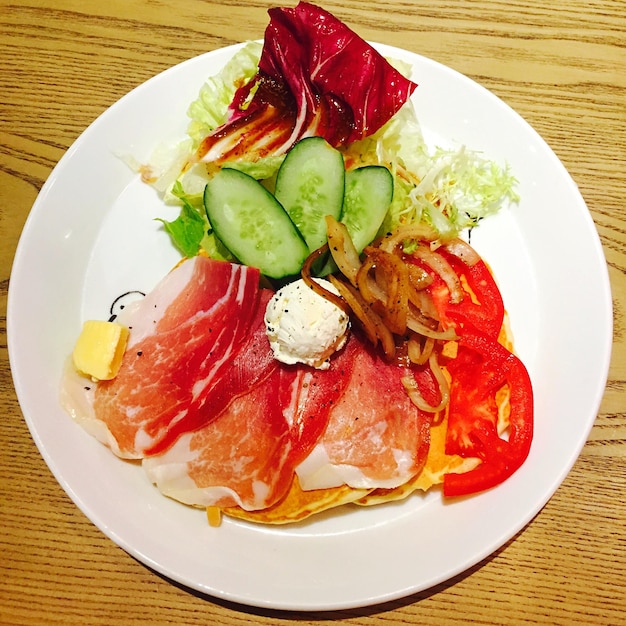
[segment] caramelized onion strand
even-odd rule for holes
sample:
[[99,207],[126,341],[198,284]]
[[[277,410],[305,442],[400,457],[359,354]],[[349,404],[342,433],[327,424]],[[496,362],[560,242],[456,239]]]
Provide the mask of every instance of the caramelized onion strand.
[[332,283],[349,305],[354,314],[361,323],[366,334],[371,343],[375,345],[380,341],[383,350],[387,359],[392,360],[395,356],[395,342],[392,334],[385,325],[382,320],[360,296],[357,290],[346,282],[341,281],[330,274],[329,278]]
[[450,293],[450,303],[457,304],[463,300],[464,294],[459,277],[449,263],[442,255],[432,251],[428,246],[420,245],[413,251],[412,255],[421,260],[431,269],[440,276],[445,283]]
[[356,275],[361,264],[358,252],[353,243],[346,226],[329,215],[326,219],[328,244],[331,255],[343,275],[347,277],[353,285],[356,285]]
[[329,246],[327,244],[314,251],[308,256],[303,265],[301,271],[301,276],[306,285],[316,293],[334,304],[347,314],[351,313],[349,307],[345,300],[325,288],[312,278],[311,271],[312,266],[315,261],[323,256],[328,250]]
[[436,413],[442,410],[447,406],[449,399],[449,384],[438,362],[436,353],[432,353],[428,360],[432,372],[439,386],[440,400],[437,405],[430,405],[424,398],[419,389],[414,377],[407,375],[402,377],[401,381],[411,401],[420,410],[431,413]]

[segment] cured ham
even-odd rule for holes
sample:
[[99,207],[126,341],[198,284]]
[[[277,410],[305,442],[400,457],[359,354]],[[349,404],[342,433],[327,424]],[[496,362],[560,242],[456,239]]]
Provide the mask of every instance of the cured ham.
[[[274,506],[291,493],[296,472],[303,491],[341,485],[361,489],[392,488],[418,473],[427,455],[429,420],[413,406],[401,384],[401,368],[385,363],[354,333],[331,360],[329,369],[321,370],[304,365],[287,365],[274,359],[265,330],[264,313],[273,291],[259,288],[259,271],[243,266],[198,257],[184,262],[170,272],[148,296],[125,310],[118,320],[131,328],[128,345],[117,378],[92,385],[75,400],[71,411],[75,418],[119,456],[140,459],[148,476],[165,495],[191,505],[258,511]],[[66,377],[66,399],[76,393],[81,384],[76,373]]]
[[[250,339],[250,329],[263,304],[259,299],[259,272],[255,269],[198,256],[183,263],[169,273],[152,292],[119,321],[130,327],[129,343],[116,379],[99,382],[94,396],[93,409],[96,417],[108,428],[121,456],[139,458],[166,449],[182,432],[199,427],[218,414],[210,408],[212,399],[222,393],[219,387],[220,381],[245,342]],[[246,370],[255,378],[262,376],[263,368],[250,367]],[[238,387],[245,387],[241,380]]]
[[271,353],[267,348],[267,339],[265,331],[264,316],[265,308],[273,292],[264,288],[259,294],[256,310],[247,337],[238,345],[235,353],[231,355],[232,360],[222,367],[218,379],[214,380],[203,399],[203,404],[193,405],[187,418],[179,421],[169,427],[167,435],[161,442],[146,451],[147,455],[157,454],[165,449],[167,445],[181,434],[190,430],[194,430],[216,418],[233,399],[251,391],[258,384],[265,381],[275,369],[275,362]]
[[404,483],[422,470],[428,452],[430,421],[429,415],[418,410],[409,399],[401,381],[403,374],[402,367],[385,362],[368,347],[361,344],[355,355],[352,374],[345,393],[331,412],[326,430],[310,454],[295,470],[303,490],[331,488],[345,484],[355,488],[393,488]]
[[238,506],[249,511],[264,509],[274,504],[284,496],[290,487],[296,465],[306,458],[326,426],[331,409],[343,394],[350,377],[354,350],[348,349],[336,356],[329,370],[316,370],[305,367],[286,366],[276,361],[273,371],[263,382],[231,402],[219,417],[200,430],[182,435],[171,448],[162,454],[145,459],[143,465],[149,477],[164,494],[187,504],[224,507]]
[[246,394],[234,400],[218,419],[199,430],[182,435],[170,449],[163,454],[145,459],[143,465],[149,477],[164,494],[184,503],[203,506],[240,506],[247,509],[262,508],[277,499],[282,490],[288,488],[289,480],[284,469],[289,450],[289,430],[276,397],[276,387],[281,385],[281,371],[277,367],[264,385],[258,386],[255,392]]

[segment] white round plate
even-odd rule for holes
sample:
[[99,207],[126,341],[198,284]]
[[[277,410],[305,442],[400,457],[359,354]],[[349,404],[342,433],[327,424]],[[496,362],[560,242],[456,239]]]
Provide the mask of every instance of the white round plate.
[[171,219],[176,215],[125,164],[120,154],[146,160],[157,144],[183,139],[187,124],[186,110],[206,78],[219,70],[237,47],[216,50],[173,67],[132,91],[99,117],[81,136],[58,163],[33,206],[18,247],[11,278],[8,309],[8,342],[14,381],[23,413],[39,450],[60,484],[89,519],[123,549],[164,576],[208,595],[254,606],[296,610],[328,610],[370,605],[409,595],[445,581],[481,561],[518,533],[552,496],[574,463],[592,427],[606,383],[612,338],[612,311],[607,269],[599,239],[586,205],[566,170],[538,134],[502,101],[466,77],[431,60],[400,49],[376,45],[383,54],[410,62],[418,86],[413,99],[428,142],[449,147],[464,144],[503,164],[507,161],[518,179],[521,203],[483,222],[472,234],[472,242],[494,269],[510,315],[517,351],[529,369],[535,387],[535,438],[526,464],[503,485],[477,496],[445,504],[438,490],[400,503],[364,509],[346,508],[291,527],[262,527],[226,519],[220,528],[208,527],[204,512],[182,506],[160,495],[137,466],[119,460],[72,421],[59,405],[59,386],[63,366],[86,318],[107,319],[112,301],[126,290],[149,290],[179,259],[155,217]]

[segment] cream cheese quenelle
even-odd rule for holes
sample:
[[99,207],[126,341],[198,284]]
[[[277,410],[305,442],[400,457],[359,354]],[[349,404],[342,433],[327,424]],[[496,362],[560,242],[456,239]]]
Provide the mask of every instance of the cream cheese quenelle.
[[[301,278],[281,288],[268,303],[265,314],[266,331],[275,359],[287,364],[303,363],[319,369],[328,369],[330,356],[345,344],[349,327],[349,319],[347,314],[333,303],[316,293]],[[320,279],[314,279],[328,290],[338,295],[337,289],[327,281]]]

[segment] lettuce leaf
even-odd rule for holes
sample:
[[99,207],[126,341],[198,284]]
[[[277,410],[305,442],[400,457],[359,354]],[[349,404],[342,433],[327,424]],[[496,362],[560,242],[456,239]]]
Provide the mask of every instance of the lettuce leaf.
[[265,33],[265,43],[259,63],[259,71],[277,81],[284,81],[295,100],[298,111],[298,119],[303,119],[302,132],[314,131],[336,146],[359,140],[376,131],[392,117],[408,99],[417,86],[393,67],[383,56],[346,25],[331,14],[317,6],[306,2],[301,2],[294,8],[274,8],[269,11],[271,19]]
[[253,78],[258,70],[258,64],[262,49],[262,44],[258,42],[249,42],[235,53],[218,74],[208,78],[202,87],[196,100],[191,103],[188,108],[188,115],[190,119],[188,134],[194,141],[194,151],[207,135],[226,122],[230,116],[230,107],[236,92]]
[[161,218],[157,218],[163,225],[165,230],[169,235],[174,244],[185,257],[192,257],[197,255],[206,232],[208,224],[206,222],[194,207],[186,201],[184,201],[179,215],[174,221],[167,221]]
[[180,214],[174,221],[168,221],[161,218],[157,218],[163,225],[172,242],[184,256],[190,258],[203,252],[213,259],[235,261],[234,257],[215,235],[207,218],[203,203],[202,194],[187,194],[180,181],[176,181],[170,191],[171,196],[178,199],[181,206]]

